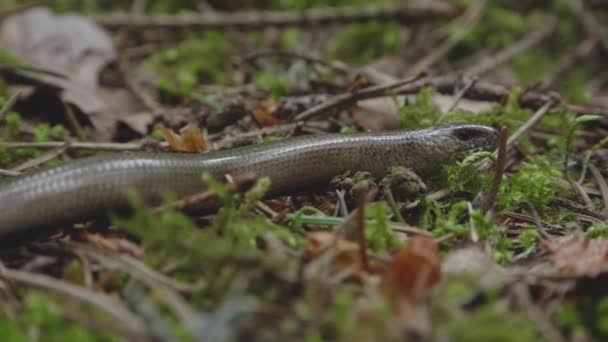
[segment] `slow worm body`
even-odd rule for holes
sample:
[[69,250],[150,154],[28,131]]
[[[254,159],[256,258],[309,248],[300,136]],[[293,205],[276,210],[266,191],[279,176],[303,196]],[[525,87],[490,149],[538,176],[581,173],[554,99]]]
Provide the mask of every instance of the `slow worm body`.
[[182,196],[202,191],[201,173],[207,172],[219,178],[227,174],[235,176],[251,171],[260,176],[268,176],[272,183],[271,193],[276,194],[327,182],[334,176],[348,170],[369,171],[378,176],[383,175],[388,166],[403,165],[422,176],[435,172],[446,163],[460,159],[474,151],[492,148],[496,142],[496,132],[492,128],[476,125],[461,125],[429,128],[410,132],[399,131],[382,133],[332,134],[299,137],[276,142],[202,154],[142,153],[122,153],[82,159],[6,181],[0,184],[0,235],[23,232],[32,229],[83,219],[109,210],[128,206],[127,189],[135,190],[144,200],[153,201],[162,191],[169,191]]

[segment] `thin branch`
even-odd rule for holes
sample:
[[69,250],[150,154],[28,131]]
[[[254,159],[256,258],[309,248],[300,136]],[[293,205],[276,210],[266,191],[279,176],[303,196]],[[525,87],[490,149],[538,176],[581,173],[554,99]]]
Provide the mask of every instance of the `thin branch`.
[[344,106],[349,103],[352,103],[359,100],[371,98],[385,95],[391,91],[396,91],[401,87],[420,79],[420,76],[416,76],[388,84],[381,85],[365,88],[355,92],[338,95],[316,106],[310,108],[300,113],[295,116],[295,121],[302,121],[310,119],[338,107]]
[[588,167],[592,173],[598,185],[601,195],[604,207],[603,212],[608,215],[608,184],[599,170],[596,166],[590,163]]
[[289,58],[294,59],[300,59],[308,63],[315,64],[319,64],[336,71],[342,73],[346,73],[350,72],[350,69],[345,63],[337,61],[327,61],[321,58],[296,52],[289,51],[275,50],[264,50],[251,53],[243,57],[243,60],[250,63],[259,58],[271,56],[276,56]]
[[447,2],[434,0],[420,0],[403,2],[397,5],[385,6],[370,5],[366,6],[340,7],[328,7],[294,11],[247,11],[228,13],[209,12],[183,15],[163,15],[121,14],[99,15],[92,17],[96,22],[107,27],[114,28],[128,26],[137,29],[163,28],[168,29],[188,28],[193,29],[216,29],[220,28],[243,29],[257,28],[267,26],[281,27],[286,26],[296,26],[343,23],[358,22],[370,20],[394,20],[414,22],[419,21],[453,17],[458,15],[459,8]]
[[469,68],[467,68],[464,72],[469,75],[481,75],[494,69],[499,65],[503,64],[511,60],[517,56],[533,47],[551,35],[557,26],[557,17],[552,16],[539,28],[520,40],[510,46],[499,52],[491,58],[485,59]]
[[[470,6],[466,13],[461,16],[453,23],[447,26],[455,29],[447,30],[448,37],[443,43],[432,49],[431,53],[430,53],[412,66],[408,71],[408,75],[416,75],[425,71],[444,57],[456,46],[462,41],[477,24],[481,18],[487,2],[487,0],[478,0],[477,2]],[[456,35],[452,34],[456,31]]]
[[106,312],[119,322],[123,324],[136,334],[141,335],[145,335],[144,326],[141,320],[126,309],[117,301],[103,294],[99,293],[44,275],[7,268],[0,266],[0,277],[12,282],[24,283],[30,286],[38,288],[44,291],[49,291],[59,293],[78,300],[84,302],[88,303]]
[[498,193],[503,176],[506,162],[508,129],[504,125],[499,132],[498,142],[497,159],[495,165],[495,171],[494,176],[491,187],[482,205],[481,210],[483,214],[487,213],[494,204],[496,197]]

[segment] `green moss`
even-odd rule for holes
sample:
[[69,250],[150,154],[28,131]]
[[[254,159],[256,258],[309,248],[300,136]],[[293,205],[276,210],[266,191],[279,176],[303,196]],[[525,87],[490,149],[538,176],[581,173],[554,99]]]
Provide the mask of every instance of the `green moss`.
[[459,320],[452,323],[449,330],[452,341],[480,342],[485,341],[502,341],[506,342],[541,341],[543,340],[536,331],[534,324],[521,313],[501,312],[490,305],[487,305],[482,308],[477,310],[471,315],[465,319]]
[[529,228],[524,230],[523,230],[519,236],[519,240],[522,246],[526,249],[532,247],[539,236],[539,234],[537,230],[533,228]]
[[255,77],[255,81],[256,85],[262,89],[270,92],[270,97],[274,99],[278,99],[282,96],[287,95],[288,91],[288,85],[285,79],[279,75],[274,74],[270,73],[260,73]]
[[175,47],[153,55],[143,63],[143,72],[147,72],[155,76],[158,88],[167,95],[181,97],[189,95],[197,85],[202,83],[229,84],[230,57],[234,52],[234,43],[225,34],[213,31],[205,32],[200,38],[189,38],[179,44]]
[[511,211],[516,210],[523,200],[529,201],[542,216],[549,207],[549,202],[556,194],[559,189],[558,185],[551,179],[561,177],[561,172],[542,156],[537,156],[532,159],[532,161],[523,167],[513,176],[503,180],[497,199],[497,202],[502,209]]
[[432,88],[423,88],[416,96],[415,103],[406,105],[398,109],[398,116],[400,123],[400,127],[403,129],[413,129],[431,126],[436,123],[441,115],[441,112],[434,100],[434,96],[436,95],[436,91]]
[[399,44],[399,25],[392,23],[368,22],[370,23],[355,24],[348,26],[333,39],[328,49],[328,54],[330,58],[342,60],[354,64],[363,64],[368,63],[381,56],[395,51]]
[[365,233],[368,246],[373,250],[386,252],[399,246],[400,242],[390,228],[388,219],[391,214],[391,210],[386,202],[380,201],[382,202],[375,202],[370,204],[366,210],[367,218],[370,219],[365,226]]
[[476,170],[475,166],[477,162],[487,157],[491,157],[493,153],[485,151],[475,153],[467,157],[461,162],[445,166],[442,171],[443,177],[450,188],[457,191],[466,191],[471,193],[475,193],[488,188],[491,179],[490,172],[480,172]]
[[119,336],[110,331],[93,331],[65,320],[61,313],[61,307],[55,301],[43,294],[35,292],[30,292],[25,295],[25,304],[23,308],[13,320],[0,314],[0,331],[3,341],[15,342],[22,341],[29,341],[28,333],[41,334],[46,341],[64,341],[68,342],[87,341],[120,341]]

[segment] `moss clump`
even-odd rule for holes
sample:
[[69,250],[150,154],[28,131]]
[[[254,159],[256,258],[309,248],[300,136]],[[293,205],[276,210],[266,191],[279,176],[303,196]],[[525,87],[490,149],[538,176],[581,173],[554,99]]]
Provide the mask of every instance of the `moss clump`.
[[377,58],[384,55],[395,51],[399,44],[400,39],[399,28],[398,24],[390,23],[371,22],[369,23],[357,24],[348,26],[339,34],[333,39],[328,49],[328,54],[330,58],[342,60],[354,64],[363,64],[368,63]]
[[49,297],[39,293],[31,292],[25,295],[24,306],[15,316],[10,318],[3,313],[0,313],[0,329],[3,341],[12,342],[30,341],[32,337],[38,335],[42,337],[47,341],[64,341],[68,342],[87,341],[98,341],[102,342],[119,341],[120,337],[109,331],[97,331],[91,330],[65,320],[62,314],[61,306]]
[[171,96],[184,97],[189,95],[197,85],[202,83],[229,84],[230,57],[233,53],[233,42],[224,33],[210,31],[205,33],[199,38],[188,38],[175,47],[151,56],[143,63],[143,72],[147,72],[155,76],[158,88],[165,94]]
[[505,210],[516,210],[522,201],[527,200],[535,207],[538,212],[542,215],[547,211],[550,202],[560,188],[553,179],[561,176],[561,172],[548,161],[545,157],[538,156],[533,158],[532,162],[519,169],[516,174],[509,178],[504,179],[497,199],[499,206]]

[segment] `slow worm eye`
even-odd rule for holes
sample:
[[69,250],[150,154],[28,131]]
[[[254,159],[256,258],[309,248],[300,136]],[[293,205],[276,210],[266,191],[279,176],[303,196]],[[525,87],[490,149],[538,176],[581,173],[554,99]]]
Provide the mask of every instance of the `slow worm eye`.
[[473,139],[479,135],[479,131],[474,128],[468,127],[458,127],[460,128],[455,128],[452,133],[455,137],[464,142],[467,142]]

